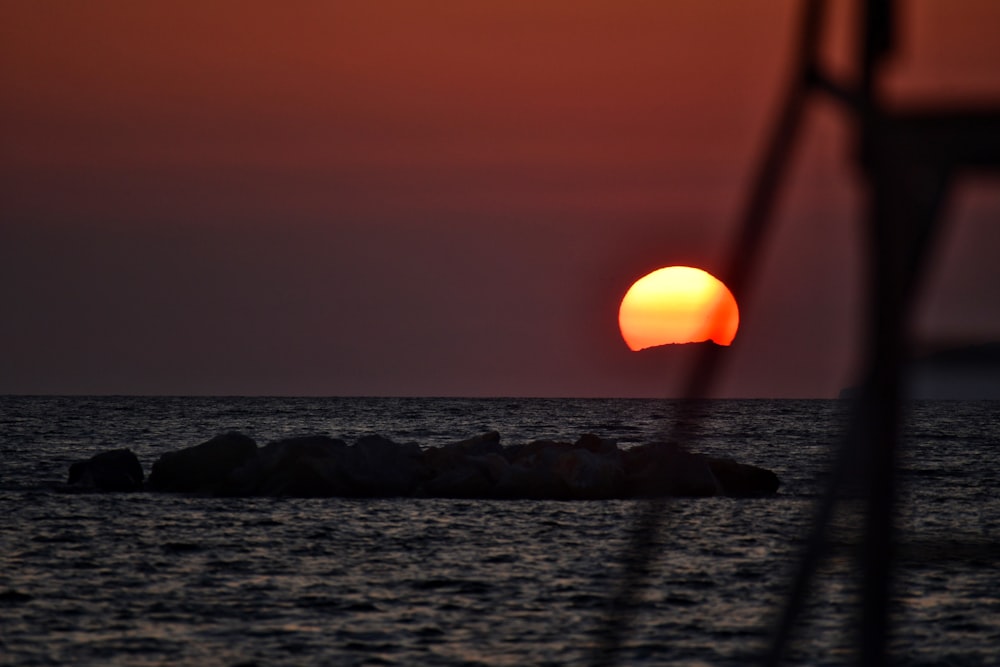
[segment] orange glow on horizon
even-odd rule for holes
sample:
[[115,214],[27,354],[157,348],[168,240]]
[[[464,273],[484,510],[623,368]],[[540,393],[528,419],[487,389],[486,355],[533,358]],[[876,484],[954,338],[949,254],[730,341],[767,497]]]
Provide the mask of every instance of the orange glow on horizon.
[[700,269],[683,266],[673,266],[659,269],[637,280],[629,289],[622,300],[619,312],[619,323],[622,336],[629,348],[634,351],[662,345],[712,341],[720,345],[731,345],[739,325],[738,305],[730,290],[714,276]]

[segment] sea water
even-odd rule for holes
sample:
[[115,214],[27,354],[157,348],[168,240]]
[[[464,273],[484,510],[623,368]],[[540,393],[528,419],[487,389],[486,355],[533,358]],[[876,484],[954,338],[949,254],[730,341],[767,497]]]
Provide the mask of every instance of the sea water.
[[[629,445],[661,439],[671,426],[677,403],[646,400],[316,398],[0,397],[0,665],[584,665],[593,662],[609,619],[609,601],[619,589],[641,501],[485,501],[421,499],[334,499],[213,498],[164,494],[69,494],[59,491],[71,463],[105,450],[129,446],[148,470],[159,455],[235,428],[264,443],[292,435],[325,434],[351,441],[370,432],[430,448],[496,429],[507,445],[545,438],[571,441],[588,432]],[[786,595],[845,420],[846,403],[837,401],[723,400],[701,404],[701,415],[684,431],[692,449],[774,469],[783,482],[778,496],[758,499],[705,498],[671,500],[665,505],[649,570],[632,605],[618,660],[622,665],[748,665],[762,652]],[[892,653],[899,665],[988,665],[1000,663],[1000,445],[1000,404],[992,402],[922,402],[910,404],[901,465],[900,554],[895,571]],[[852,623],[859,591],[851,549],[861,519],[848,502],[836,518],[835,547],[820,568],[788,656],[788,665],[851,665],[855,640]]]

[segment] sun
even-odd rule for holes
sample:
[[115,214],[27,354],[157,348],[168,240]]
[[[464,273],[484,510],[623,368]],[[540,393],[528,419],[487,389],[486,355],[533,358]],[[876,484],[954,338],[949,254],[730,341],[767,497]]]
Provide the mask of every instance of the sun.
[[710,340],[720,345],[729,346],[732,342],[739,326],[739,313],[736,301],[729,289],[719,280],[704,270],[685,266],[671,266],[654,271],[637,280],[624,295],[619,311],[619,324],[622,336],[629,348],[634,351],[662,345],[702,342]]

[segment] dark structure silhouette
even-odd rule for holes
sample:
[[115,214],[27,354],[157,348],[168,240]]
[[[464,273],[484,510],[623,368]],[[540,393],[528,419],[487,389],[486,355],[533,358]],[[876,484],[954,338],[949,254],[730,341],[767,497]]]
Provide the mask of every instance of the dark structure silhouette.
[[[890,601],[895,543],[893,516],[896,499],[896,469],[901,429],[902,375],[913,345],[910,322],[918,290],[936,234],[944,222],[940,213],[957,176],[967,171],[1000,169],[1000,110],[987,108],[889,109],[880,95],[879,72],[893,51],[895,9],[893,0],[862,0],[855,57],[856,81],[842,82],[827,74],[818,55],[825,8],[822,0],[804,2],[793,72],[766,151],[763,155],[729,255],[728,273],[721,277],[741,301],[751,286],[771,217],[808,104],[818,97],[836,102],[857,134],[856,160],[866,189],[867,305],[862,377],[858,379],[853,415],[847,427],[825,496],[820,500],[802,557],[763,664],[779,664],[810,590],[811,581],[824,552],[827,530],[843,488],[849,464],[863,471],[864,529],[857,565],[863,587],[857,618],[858,664],[869,667],[888,664],[887,643],[891,630]],[[655,536],[667,518],[667,501],[653,501],[641,510],[626,564],[626,572],[603,632],[594,665],[615,665],[630,619],[630,613],[650,563]],[[715,379],[721,359],[716,346],[706,346],[692,371],[686,388],[688,397],[703,397]],[[698,418],[696,401],[686,402],[675,420],[674,435],[678,435],[678,425]]]
[[375,434],[363,436],[352,445],[325,435],[303,436],[273,441],[260,448],[251,437],[231,430],[200,444],[163,453],[153,464],[147,483],[143,484],[143,470],[135,454],[127,448],[105,452],[71,465],[67,484],[61,489],[74,492],[143,491],[221,496],[313,497],[595,500],[629,498],[730,496],[735,497],[762,497],[776,494],[781,482],[772,471],[725,458],[704,456],[664,443],[645,443],[621,451],[616,442],[585,433],[575,442],[537,440],[524,444],[502,446],[500,433],[493,431],[438,447],[422,448],[415,443],[399,443]]

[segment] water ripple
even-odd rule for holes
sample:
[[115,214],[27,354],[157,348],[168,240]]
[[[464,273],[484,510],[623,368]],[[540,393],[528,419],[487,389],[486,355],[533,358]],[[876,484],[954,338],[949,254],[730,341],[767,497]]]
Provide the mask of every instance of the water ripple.
[[[130,445],[147,468],[163,451],[198,443],[223,428],[237,427],[263,442],[291,435],[326,433],[349,440],[369,431],[430,447],[496,427],[508,445],[540,438],[574,439],[587,429],[628,444],[656,438],[673,408],[659,401],[382,399],[236,399],[0,397],[0,638],[4,665],[375,665],[587,665],[620,575],[637,505],[634,501],[574,502],[322,499],[219,499],[147,494],[66,495],[47,490],[45,483],[63,480],[69,463],[104,449]],[[780,496],[768,499],[712,498],[672,502],[623,652],[623,665],[746,665],[762,646],[786,589],[841,418],[838,402],[720,400],[695,428],[699,450],[776,469],[785,483]],[[1000,633],[1000,578],[994,566],[1000,532],[997,405],[917,403],[905,458],[895,653],[899,665],[992,665]],[[849,556],[857,539],[856,513],[847,510],[835,531],[843,550],[823,565],[800,639],[792,648],[789,665],[843,665],[852,663],[849,625],[857,588]]]

